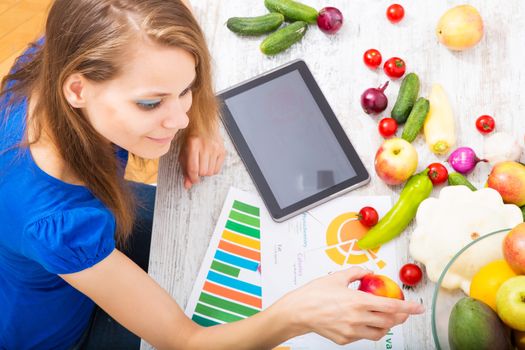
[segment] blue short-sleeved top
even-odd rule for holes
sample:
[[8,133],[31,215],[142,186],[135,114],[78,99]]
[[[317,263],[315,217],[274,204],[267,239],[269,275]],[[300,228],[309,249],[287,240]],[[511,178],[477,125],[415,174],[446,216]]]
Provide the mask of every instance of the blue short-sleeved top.
[[[34,161],[28,148],[15,147],[23,138],[27,108],[27,99],[22,99],[6,109],[7,95],[0,100],[0,349],[67,349],[78,340],[87,326],[94,304],[90,299],[66,283],[58,274],[74,273],[93,266],[108,256],[115,248],[115,219],[111,212],[85,187],[64,183],[41,170]],[[6,123],[1,122],[6,112],[10,115]],[[119,157],[125,157],[127,153],[121,152]]]

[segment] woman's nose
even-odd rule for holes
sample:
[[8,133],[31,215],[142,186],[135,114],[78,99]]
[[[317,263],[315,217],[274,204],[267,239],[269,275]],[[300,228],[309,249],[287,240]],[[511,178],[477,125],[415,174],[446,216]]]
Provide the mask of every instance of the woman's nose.
[[189,119],[186,110],[183,109],[180,103],[177,102],[168,112],[166,116],[163,121],[162,126],[168,129],[183,129],[187,127],[189,123]]

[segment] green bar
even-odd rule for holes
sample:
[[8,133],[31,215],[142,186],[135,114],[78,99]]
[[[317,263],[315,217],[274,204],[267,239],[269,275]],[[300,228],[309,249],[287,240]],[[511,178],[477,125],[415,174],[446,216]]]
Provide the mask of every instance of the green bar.
[[210,305],[248,317],[252,316],[259,312],[258,310],[233,302],[202,292],[199,299],[200,301]]
[[240,211],[257,216],[259,216],[260,215],[259,208],[243,203],[239,201],[235,200],[233,204],[233,208]]
[[236,268],[229,265],[224,264],[218,261],[214,260],[211,265],[211,269],[237,278],[239,276],[240,270],[239,268]]
[[217,309],[198,303],[195,312],[203,315],[211,317],[215,319],[223,321],[228,323],[238,321],[243,319],[242,317],[231,314],[221,310]]
[[217,322],[200,316],[198,315],[193,315],[192,318],[193,321],[200,325],[204,327],[208,327],[220,324],[220,323]]
[[226,228],[233,231],[237,233],[239,233],[255,238],[260,239],[260,231],[257,229],[250,227],[228,220],[226,224]]
[[230,218],[245,224],[250,225],[256,227],[260,227],[260,221],[259,219],[252,216],[249,216],[244,214],[237,211],[232,210],[231,212],[230,210]]

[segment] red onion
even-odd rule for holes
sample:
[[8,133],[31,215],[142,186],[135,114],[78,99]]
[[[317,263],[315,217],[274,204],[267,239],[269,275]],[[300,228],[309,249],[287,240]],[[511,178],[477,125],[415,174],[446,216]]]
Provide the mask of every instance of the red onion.
[[341,12],[337,8],[333,7],[326,7],[321,10],[317,18],[317,23],[319,28],[324,32],[328,34],[334,34],[339,30],[343,23],[343,16]]
[[388,104],[388,100],[384,92],[387,87],[389,83],[388,80],[384,85],[377,88],[370,88],[364,91],[361,97],[361,105],[365,113],[370,114],[378,114],[384,111]]
[[486,162],[488,161],[484,159],[479,159],[475,153],[471,148],[467,147],[460,147],[450,154],[448,161],[451,166],[458,172],[462,174],[467,174],[473,171],[477,163],[481,161]]

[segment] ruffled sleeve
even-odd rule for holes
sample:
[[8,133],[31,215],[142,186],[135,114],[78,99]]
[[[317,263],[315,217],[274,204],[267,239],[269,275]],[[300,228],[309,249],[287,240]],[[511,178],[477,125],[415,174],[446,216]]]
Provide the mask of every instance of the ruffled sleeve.
[[96,208],[79,208],[71,210],[62,211],[35,221],[26,226],[24,233],[23,245],[22,250],[27,257],[39,263],[48,271],[55,274],[65,274],[77,272],[93,266],[108,256],[115,248],[114,234],[115,230],[115,221],[113,215],[107,210]]

